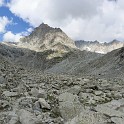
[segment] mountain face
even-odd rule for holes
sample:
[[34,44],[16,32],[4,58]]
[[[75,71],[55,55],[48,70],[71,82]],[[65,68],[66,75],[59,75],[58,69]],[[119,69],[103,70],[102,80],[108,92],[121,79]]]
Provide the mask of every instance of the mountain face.
[[51,50],[63,52],[70,51],[72,49],[76,49],[76,47],[73,40],[72,40],[59,28],[53,28],[49,26],[48,25],[43,23],[44,24],[42,24],[38,27],[34,29],[34,30],[30,35],[25,37],[21,39],[18,45],[21,47],[30,49],[36,51],[40,51]]
[[6,42],[0,43],[0,53],[3,57],[8,59],[10,61],[18,66],[24,67],[32,69],[36,69],[43,70],[49,68],[53,65],[63,60],[64,59],[74,51],[77,50],[76,45],[75,47],[74,41],[69,38],[61,29],[57,28],[53,28],[45,24],[41,24],[39,27],[35,28],[33,32],[28,36],[25,37],[21,39],[19,43],[14,43]]
[[120,48],[124,46],[124,42],[116,41],[118,40],[113,40],[112,42],[106,43],[100,43],[97,41],[92,42],[90,41],[84,41],[80,40],[82,41],[75,41],[75,45],[81,50],[85,50],[98,53],[105,54],[112,51],[113,50]]

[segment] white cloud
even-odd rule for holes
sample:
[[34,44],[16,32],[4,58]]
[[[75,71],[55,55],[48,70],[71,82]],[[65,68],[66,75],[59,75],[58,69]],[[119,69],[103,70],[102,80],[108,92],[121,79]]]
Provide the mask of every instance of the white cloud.
[[76,39],[93,40],[106,41],[110,41],[114,39],[119,39],[123,40],[124,38],[124,0],[119,0],[115,2],[111,0],[59,0],[11,0],[11,1],[8,6],[13,13],[29,23],[35,27],[42,23],[42,22],[47,23],[51,26],[59,27],[63,29],[71,38]]
[[6,32],[3,36],[3,40],[5,41],[14,42],[18,42],[19,40],[22,36],[19,32],[19,34],[14,34],[10,31]]
[[12,42],[19,42],[20,38],[21,38],[28,35],[32,32],[33,29],[31,28],[27,29],[26,31],[19,33],[17,33],[15,34],[10,31],[6,31],[8,32],[4,33],[3,38],[3,40],[9,42],[7,41]]
[[7,17],[3,16],[4,17],[0,17],[0,33],[6,32],[5,31],[5,29],[7,25],[11,23],[11,19],[10,21]]
[[0,5],[1,7],[4,3],[4,0],[0,0]]
[[27,31],[29,33],[31,33],[33,30],[33,28],[28,28]]
[[57,23],[62,20],[63,22],[66,18],[71,17],[77,18],[82,17],[88,17],[96,13],[97,13],[97,6],[101,4],[100,0],[95,0],[91,1],[85,0],[76,0],[78,1],[72,0],[68,0],[70,1],[64,0],[37,0],[33,1],[29,0],[11,0],[11,1],[8,6],[9,6],[11,11],[28,22],[34,26],[38,26],[42,21],[47,22],[55,21]]

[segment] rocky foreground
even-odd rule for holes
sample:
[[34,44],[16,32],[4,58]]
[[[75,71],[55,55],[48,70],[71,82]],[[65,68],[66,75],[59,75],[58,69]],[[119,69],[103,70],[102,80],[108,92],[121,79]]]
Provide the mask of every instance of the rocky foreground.
[[60,75],[44,74],[39,72],[31,71],[33,70],[27,71],[22,68],[18,68],[11,66],[7,63],[3,61],[3,65],[0,66],[0,124],[123,124],[124,122],[124,82],[119,79],[101,79],[90,76],[81,77],[65,75]]

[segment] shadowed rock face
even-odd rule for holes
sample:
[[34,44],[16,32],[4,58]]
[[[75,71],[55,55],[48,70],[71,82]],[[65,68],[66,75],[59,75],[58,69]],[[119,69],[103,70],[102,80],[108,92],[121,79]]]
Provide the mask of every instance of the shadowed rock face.
[[21,47],[28,48],[32,50],[38,51],[51,50],[49,49],[54,50],[65,51],[69,51],[74,48],[76,49],[76,47],[73,40],[72,40],[59,28],[53,28],[49,26],[48,25],[43,23],[39,27],[35,28],[33,32],[28,36],[21,39],[19,45]]
[[1,43],[0,46],[0,53],[1,57],[2,57],[8,61],[18,66],[25,68],[37,70],[37,69],[41,71],[42,71],[53,66],[55,64],[60,62],[66,58],[71,54],[72,54],[72,52],[64,53],[59,52],[57,51],[51,50],[47,50],[39,52],[38,52],[24,48],[19,48],[18,46],[14,46],[10,44],[11,45]]

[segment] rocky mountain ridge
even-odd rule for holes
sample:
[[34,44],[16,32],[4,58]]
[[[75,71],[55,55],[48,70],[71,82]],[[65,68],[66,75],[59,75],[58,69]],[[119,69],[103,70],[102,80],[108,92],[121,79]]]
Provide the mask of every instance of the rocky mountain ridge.
[[93,41],[85,41],[81,40],[79,41],[75,41],[75,45],[81,50],[86,50],[87,51],[94,52],[98,53],[105,54],[112,51],[116,49],[120,49],[118,48],[124,47],[124,42],[121,42],[117,40],[114,40],[108,43],[104,42],[106,43],[101,43],[97,41],[91,42]]

